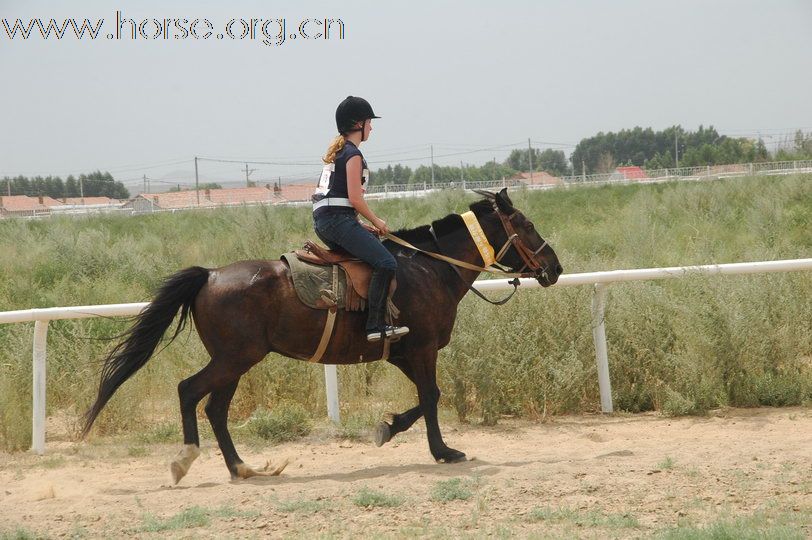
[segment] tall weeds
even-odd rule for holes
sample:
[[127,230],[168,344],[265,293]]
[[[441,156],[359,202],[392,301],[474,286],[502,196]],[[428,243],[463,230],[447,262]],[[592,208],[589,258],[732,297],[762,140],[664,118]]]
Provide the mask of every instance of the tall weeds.
[[[690,414],[721,406],[788,405],[812,401],[812,273],[693,278],[611,285],[606,320],[615,407],[630,411],[660,410],[670,414]],[[555,248],[567,273],[588,271],[809,257],[812,252],[812,175],[718,181],[511,192],[512,199]],[[115,216],[0,221],[0,311],[38,307],[146,301],[164,276],[189,265],[218,267],[239,259],[275,257],[314,236],[308,208],[259,207],[127,217]],[[523,291],[501,309],[466,296],[461,306],[452,343],[440,353],[439,372],[443,406],[454,409],[460,418],[493,423],[503,414],[531,416],[597,410],[598,396],[591,331],[589,286]],[[127,328],[121,318],[51,322],[48,348],[48,411],[71,419],[87,408],[95,393],[99,360],[112,344],[105,340]],[[99,418],[93,433],[128,431],[177,416],[176,382],[201,368],[208,359],[196,335],[180,339],[123,386]],[[298,402],[314,415],[324,414],[323,376],[320,367],[272,355],[243,378],[234,402],[232,418],[247,419],[259,406],[270,408],[281,402]],[[32,324],[0,325],[0,448],[19,449],[29,445]],[[414,387],[394,368],[383,363],[339,369],[342,406],[346,411],[403,409],[415,403]],[[474,197],[448,191],[426,199],[389,200],[372,203],[393,228],[419,225],[452,212],[462,212]]]

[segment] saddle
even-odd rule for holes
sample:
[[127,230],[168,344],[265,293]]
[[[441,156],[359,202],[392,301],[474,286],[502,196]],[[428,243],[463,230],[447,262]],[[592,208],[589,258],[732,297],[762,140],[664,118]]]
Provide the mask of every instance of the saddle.
[[[296,292],[302,302],[312,308],[327,310],[327,317],[321,339],[316,350],[307,361],[319,363],[330,343],[338,311],[342,309],[349,311],[363,311],[366,307],[372,271],[371,266],[342,250],[327,250],[308,240],[302,249],[280,256],[289,264]],[[396,280],[392,279],[388,295],[386,317],[390,323],[399,316],[399,311],[391,300],[396,286]],[[391,339],[384,339],[381,359],[388,359]]]
[[[365,309],[372,272],[372,267],[344,250],[328,250],[310,241],[306,241],[303,248],[294,252],[298,259],[305,262],[322,266],[338,265],[345,271],[347,282],[345,298],[345,306],[348,311],[360,311]],[[396,288],[396,280],[392,279],[388,296],[390,300]]]

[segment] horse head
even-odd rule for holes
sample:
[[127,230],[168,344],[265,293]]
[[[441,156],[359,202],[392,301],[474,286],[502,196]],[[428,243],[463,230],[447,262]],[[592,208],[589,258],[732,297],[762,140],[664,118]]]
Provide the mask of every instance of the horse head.
[[536,230],[533,222],[520,211],[515,208],[507,193],[508,189],[504,188],[498,193],[481,190],[474,191],[492,202],[494,213],[498,216],[504,230],[506,251],[500,254],[501,264],[511,267],[515,271],[521,273],[530,273],[544,288],[556,283],[558,278],[563,272],[555,251],[539,234]]

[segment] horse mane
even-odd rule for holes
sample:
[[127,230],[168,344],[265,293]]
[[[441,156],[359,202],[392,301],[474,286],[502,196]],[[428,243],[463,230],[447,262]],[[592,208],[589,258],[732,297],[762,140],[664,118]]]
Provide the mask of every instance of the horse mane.
[[[458,229],[463,222],[459,214],[452,213],[432,222],[431,225],[423,225],[413,228],[406,228],[393,232],[392,234],[414,245],[427,244],[433,245],[434,239],[429,229],[433,228],[436,235],[441,237]],[[493,207],[492,201],[488,199],[483,199],[469,204],[469,208],[478,218],[492,211]]]

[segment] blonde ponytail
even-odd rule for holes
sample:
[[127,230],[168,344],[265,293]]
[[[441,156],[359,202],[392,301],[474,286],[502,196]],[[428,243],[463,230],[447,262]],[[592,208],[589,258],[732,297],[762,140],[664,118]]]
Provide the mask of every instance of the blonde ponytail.
[[337,153],[342,150],[345,145],[345,139],[343,135],[338,135],[331,143],[328,148],[327,152],[323,158],[324,163],[334,163],[335,159]]

